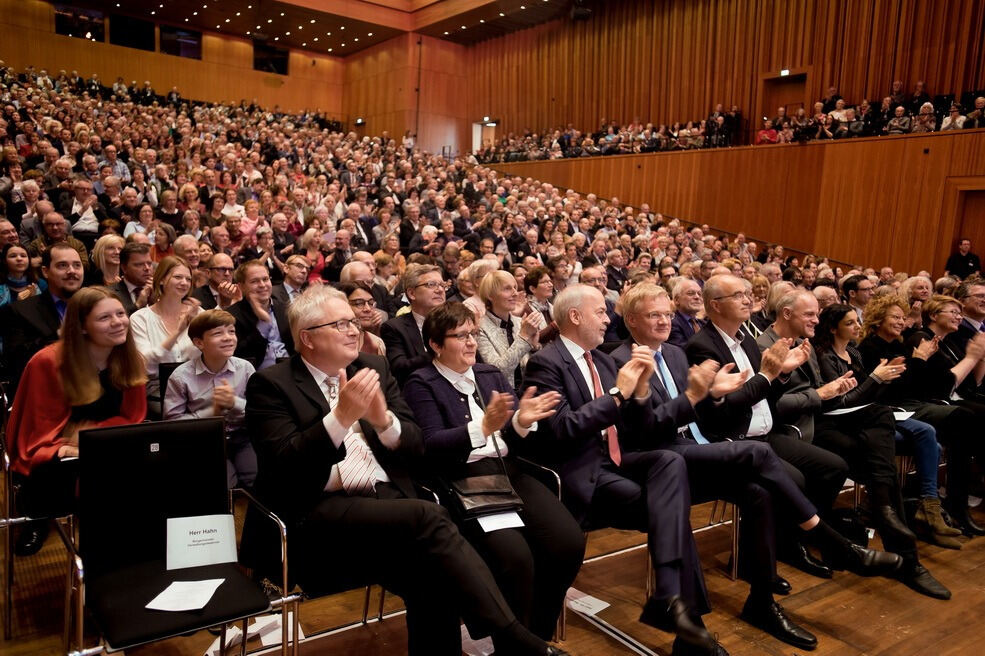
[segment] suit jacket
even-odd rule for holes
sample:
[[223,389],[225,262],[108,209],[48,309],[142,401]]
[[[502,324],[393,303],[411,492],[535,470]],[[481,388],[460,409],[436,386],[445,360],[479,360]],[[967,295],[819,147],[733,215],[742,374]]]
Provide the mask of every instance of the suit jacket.
[[[664,343],[661,348],[661,352],[679,393],[676,397],[671,397],[656,370],[650,379],[651,407],[654,417],[654,430],[648,434],[632,432],[625,441],[620,438],[620,447],[626,450],[647,450],[678,443],[694,444],[692,440],[679,437],[678,428],[697,421],[697,415],[695,409],[685,395],[689,367],[685,351],[672,344]],[[613,351],[611,355],[617,366],[621,367],[631,359],[633,340],[628,340]]]
[[[675,311],[674,315],[671,322],[671,331],[667,341],[669,343],[683,349],[687,343],[696,333],[689,317],[680,311]],[[700,328],[704,328],[707,323],[703,320],[696,320]]]
[[[741,388],[717,401],[708,398],[698,404],[698,425],[703,435],[710,441],[744,438],[752,418],[752,406],[764,399],[769,403],[775,430],[778,416],[775,405],[783,390],[779,383],[773,384],[763,375],[751,375]],[[689,363],[693,365],[711,359],[723,365],[736,362],[717,329],[710,322],[707,327],[696,334],[688,342],[685,349]],[[749,360],[754,372],[758,372],[761,362],[761,354],[756,342],[747,334],[740,331],[743,337],[741,347]]]
[[4,324],[3,346],[13,387],[15,390],[21,374],[30,359],[44,347],[58,340],[58,335],[61,325],[61,320],[55,307],[52,295],[48,291],[35,296],[8,304]]
[[[460,392],[431,364],[415,371],[404,385],[403,394],[413,411],[424,437],[423,441],[429,469],[435,474],[449,480],[464,476],[468,457],[473,449],[467,426],[472,419],[470,408],[466,395]],[[490,401],[494,392],[508,393],[516,397],[511,384],[495,366],[477,363],[471,367],[484,405]],[[502,431],[503,438],[512,453],[519,445],[519,438],[509,421]]]
[[[824,384],[816,354],[813,350],[808,361],[790,373],[782,384],[783,394],[776,402],[777,418],[784,422],[797,426],[803,439],[809,442],[813,440],[815,415],[843,407],[844,403],[844,395],[839,395],[824,402],[815,389]],[[756,341],[762,351],[775,344],[779,337],[771,326]],[[802,340],[797,340],[795,346],[800,344]]]
[[387,358],[395,378],[402,385],[416,369],[422,368],[430,364],[431,358],[425,348],[422,336],[411,311],[385,322],[381,327],[380,335],[386,347]]
[[[262,335],[257,327],[258,319],[250,303],[246,298],[228,307],[228,311],[236,318],[235,326],[238,343],[234,354],[248,361],[258,370],[264,359],[268,344],[267,338]],[[294,354],[294,345],[287,316],[287,307],[275,301],[273,301],[273,312],[281,338],[289,354]]]
[[203,310],[215,309],[217,305],[216,299],[211,290],[209,285],[206,284],[199,287],[195,288],[191,294],[192,297],[200,302]]
[[363,240],[358,230],[354,230],[352,236],[352,242],[356,249],[365,250],[371,253],[379,250],[379,244],[373,230],[376,224],[375,220],[367,216],[361,216],[358,220],[362,228],[366,235],[367,239]]
[[128,315],[131,315],[138,309],[128,288],[124,279],[122,279],[110,288],[117,296],[123,305]]
[[[275,302],[278,303],[286,308],[290,306],[291,302],[290,296],[283,282],[273,285],[271,295]],[[302,286],[301,292],[308,286],[306,284]]]
[[[255,487],[258,498],[292,528],[312,512],[325,494],[324,489],[331,474],[332,466],[345,458],[346,450],[344,444],[336,448],[324,427],[323,419],[332,408],[298,354],[290,359],[258,372],[249,379],[246,392],[246,425],[259,462]],[[375,457],[393,483],[410,499],[415,496],[406,458],[419,455],[423,450],[421,433],[383,358],[362,353],[345,369],[350,379],[359,369],[371,368],[379,372],[381,385],[389,409],[401,424],[400,447],[392,452],[381,444],[375,430],[369,422],[360,419],[359,425]]]
[[539,392],[555,391],[560,393],[561,400],[553,416],[539,423],[537,432],[528,436],[527,441],[534,458],[558,471],[562,479],[562,498],[576,520],[585,524],[601,466],[608,454],[608,448],[602,438],[602,432],[609,426],[615,426],[621,442],[626,438],[628,444],[633,442],[632,432],[648,434],[652,431],[654,419],[649,405],[630,400],[618,405],[615,399],[605,392],[615,385],[617,370],[615,363],[608,355],[596,349],[591,352],[604,394],[595,400],[573,357],[562,341],[558,338],[530,357],[523,386],[535,386]]

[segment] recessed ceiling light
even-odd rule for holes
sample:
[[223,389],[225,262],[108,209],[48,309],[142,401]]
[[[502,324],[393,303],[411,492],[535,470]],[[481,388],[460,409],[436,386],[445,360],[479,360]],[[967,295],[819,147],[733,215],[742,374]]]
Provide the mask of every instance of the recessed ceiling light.
[[484,23],[483,24],[485,23],[484,19],[480,19],[480,23]]
[[280,16],[282,17],[286,14],[284,12],[280,12]]
[[220,29],[220,25],[216,25],[216,28],[217,30]]
[[331,53],[332,51],[333,53],[333,48],[328,48],[327,52]]
[[300,30],[304,28],[300,25],[298,25],[297,29]]
[[277,41],[279,40],[279,37],[275,37],[274,40]]
[[315,24],[316,23],[316,19],[311,19],[310,22],[311,24]]
[[207,9],[207,4],[203,4],[203,9]]
[[262,29],[261,28],[261,25],[257,25],[256,28],[258,30]]
[[189,18],[185,18],[184,20],[185,22],[189,22]]
[[197,10],[196,12],[195,10],[192,15],[195,16],[199,15],[198,14]]
[[160,4],[159,7],[160,8],[164,8],[164,4]]
[[359,40],[359,38],[355,38],[354,41],[354,42],[358,42]]
[[231,22],[230,21],[229,17],[228,19],[227,17],[224,22],[227,23]]
[[465,30],[466,28],[465,24],[464,26],[463,24],[461,27],[462,30]]
[[344,30],[346,29],[345,26],[342,26],[341,25],[340,30]]
[[285,34],[287,36],[288,36],[292,33],[290,31],[286,31]]
[[444,31],[444,35],[449,35],[449,32],[448,31]]
[[241,14],[241,12],[236,12],[237,13],[235,14],[238,18]]
[[373,36],[373,32],[369,32],[367,35],[368,37],[372,37]]
[[248,9],[252,9],[252,5],[248,5],[247,9],[248,7]]
[[320,39],[317,37],[316,37],[312,40],[316,42]]
[[346,45],[346,43],[341,43],[341,47],[345,47]]
[[505,15],[505,13],[501,12],[499,14],[500,17],[504,17]]
[[152,15],[155,15],[156,13],[157,12],[153,10],[149,13]]
[[521,10],[525,10],[525,5],[521,5],[520,8]]
[[305,43],[304,41],[302,44],[303,47],[306,47],[307,45],[306,41]]
[[246,34],[247,36],[251,35],[251,31],[247,31]]
[[272,23],[272,19],[268,19],[267,23],[269,24]]

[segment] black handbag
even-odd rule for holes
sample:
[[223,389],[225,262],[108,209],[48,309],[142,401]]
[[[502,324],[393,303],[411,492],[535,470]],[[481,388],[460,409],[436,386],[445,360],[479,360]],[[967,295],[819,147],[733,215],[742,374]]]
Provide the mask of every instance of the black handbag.
[[[453,509],[461,519],[466,520],[499,513],[516,512],[522,509],[524,503],[511,484],[498,443],[499,431],[494,431],[491,436],[503,473],[460,478],[449,482],[449,494]],[[485,411],[485,405],[477,389],[473,397]]]

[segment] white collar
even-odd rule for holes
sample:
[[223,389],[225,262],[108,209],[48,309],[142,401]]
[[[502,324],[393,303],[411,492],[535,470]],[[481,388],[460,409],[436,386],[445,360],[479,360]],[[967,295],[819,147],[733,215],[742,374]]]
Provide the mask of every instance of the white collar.
[[[713,321],[712,324],[724,340],[727,347],[731,350],[741,346],[742,339],[737,339],[733,336],[727,334],[716,324]],[[741,328],[738,334],[741,335]]]
[[301,360],[306,367],[318,386],[323,390],[329,382],[333,382],[338,385],[339,376],[332,376],[326,373],[322,370],[309,362],[301,355]]
[[464,383],[471,386],[470,393],[478,388],[473,369],[470,367],[463,373],[459,373],[444,365],[435,359],[432,362],[436,370],[457,389],[464,392],[460,385]]
[[227,359],[223,367],[217,372],[212,372],[204,362],[204,357],[200,354],[195,362],[195,374],[199,375],[204,373],[208,373],[214,375],[225,372],[236,372],[232,365],[231,357]]
[[582,358],[586,352],[586,350],[568,338],[560,334],[560,339],[569,352],[576,361]]

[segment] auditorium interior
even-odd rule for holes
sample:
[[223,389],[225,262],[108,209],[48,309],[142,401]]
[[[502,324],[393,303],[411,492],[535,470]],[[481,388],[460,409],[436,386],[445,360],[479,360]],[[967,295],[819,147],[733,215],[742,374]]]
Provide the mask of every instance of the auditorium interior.
[[985,603],[985,342],[985,208],[985,3],[954,0],[219,0],[0,0],[0,417],[1,655],[27,656],[291,654],[759,656],[977,655]]

